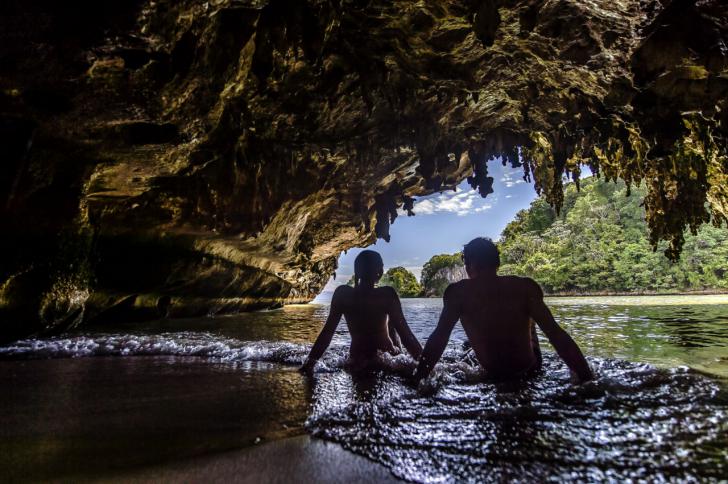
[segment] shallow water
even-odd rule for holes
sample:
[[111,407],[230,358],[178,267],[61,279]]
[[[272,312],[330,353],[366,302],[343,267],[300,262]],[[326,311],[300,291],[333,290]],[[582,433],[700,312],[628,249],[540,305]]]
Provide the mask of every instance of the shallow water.
[[[477,371],[463,361],[463,331],[457,326],[443,362],[431,378],[417,389],[395,374],[355,378],[342,370],[348,339],[343,323],[311,380],[295,372],[321,326],[328,307],[321,305],[292,306],[281,310],[219,318],[132,324],[41,340],[26,340],[0,349],[0,392],[9,396],[0,400],[0,466],[14,479],[23,480],[63,476],[101,476],[118,469],[249,445],[307,430],[387,465],[399,477],[422,482],[502,480],[601,480],[605,479],[718,480],[728,475],[728,301],[719,297],[647,298],[555,298],[549,301],[555,314],[584,350],[598,377],[596,381],[579,387],[570,383],[568,369],[546,348],[544,374],[528,381],[497,385],[479,382]],[[441,300],[403,300],[405,314],[416,335],[424,342],[439,314]],[[388,361],[393,368],[407,368],[414,362],[401,355]]]

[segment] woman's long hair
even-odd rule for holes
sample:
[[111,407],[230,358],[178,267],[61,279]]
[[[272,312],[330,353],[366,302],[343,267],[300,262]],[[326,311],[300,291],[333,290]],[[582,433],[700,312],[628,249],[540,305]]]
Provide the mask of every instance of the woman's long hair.
[[358,287],[361,281],[367,281],[373,284],[382,276],[383,268],[383,260],[378,252],[370,250],[364,250],[355,258],[354,265],[354,287]]

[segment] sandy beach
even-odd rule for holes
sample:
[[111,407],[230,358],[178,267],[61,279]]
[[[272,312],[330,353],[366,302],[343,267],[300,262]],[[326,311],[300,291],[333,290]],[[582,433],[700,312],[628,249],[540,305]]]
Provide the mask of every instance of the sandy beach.
[[339,445],[307,436],[299,436],[271,442],[250,448],[160,465],[136,470],[111,478],[104,478],[102,482],[135,483],[183,482],[268,483],[314,482],[319,483],[384,483],[405,482],[396,478],[383,466],[348,451]]

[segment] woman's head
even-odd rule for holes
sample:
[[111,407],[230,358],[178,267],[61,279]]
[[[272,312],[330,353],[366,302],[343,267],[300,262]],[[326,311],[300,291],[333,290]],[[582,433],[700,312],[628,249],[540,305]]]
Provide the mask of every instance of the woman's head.
[[354,265],[354,275],[355,287],[359,286],[360,284],[371,285],[373,286],[383,276],[383,261],[379,253],[371,250],[364,250],[355,258]]

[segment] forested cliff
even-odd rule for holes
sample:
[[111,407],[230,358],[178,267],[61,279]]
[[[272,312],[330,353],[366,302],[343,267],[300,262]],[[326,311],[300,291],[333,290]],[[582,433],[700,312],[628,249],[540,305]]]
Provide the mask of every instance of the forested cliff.
[[653,251],[650,245],[645,220],[645,210],[641,203],[645,188],[633,188],[630,196],[626,196],[627,190],[623,183],[604,183],[594,179],[583,181],[579,192],[573,184],[566,187],[563,207],[559,215],[541,199],[537,199],[528,210],[521,211],[503,232],[499,245],[502,259],[501,273],[524,275],[535,278],[548,293],[582,293],[605,292],[628,293],[686,291],[728,289],[728,232],[709,225],[702,226],[695,235],[686,232],[684,249],[680,261],[671,263],[660,250]]
[[[582,181],[580,191],[573,183],[565,188],[563,209],[558,213],[540,197],[526,210],[520,211],[512,222],[507,225],[498,243],[502,262],[500,273],[531,277],[540,283],[547,294],[650,293],[696,291],[728,291],[728,233],[723,229],[705,225],[694,235],[687,232],[682,256],[677,263],[670,262],[659,249],[655,252],[650,245],[642,202],[644,187],[633,187],[628,197],[625,183],[608,183],[592,178]],[[423,268],[423,292],[430,296],[441,296],[447,284],[463,278],[465,273],[459,255],[435,255]]]

